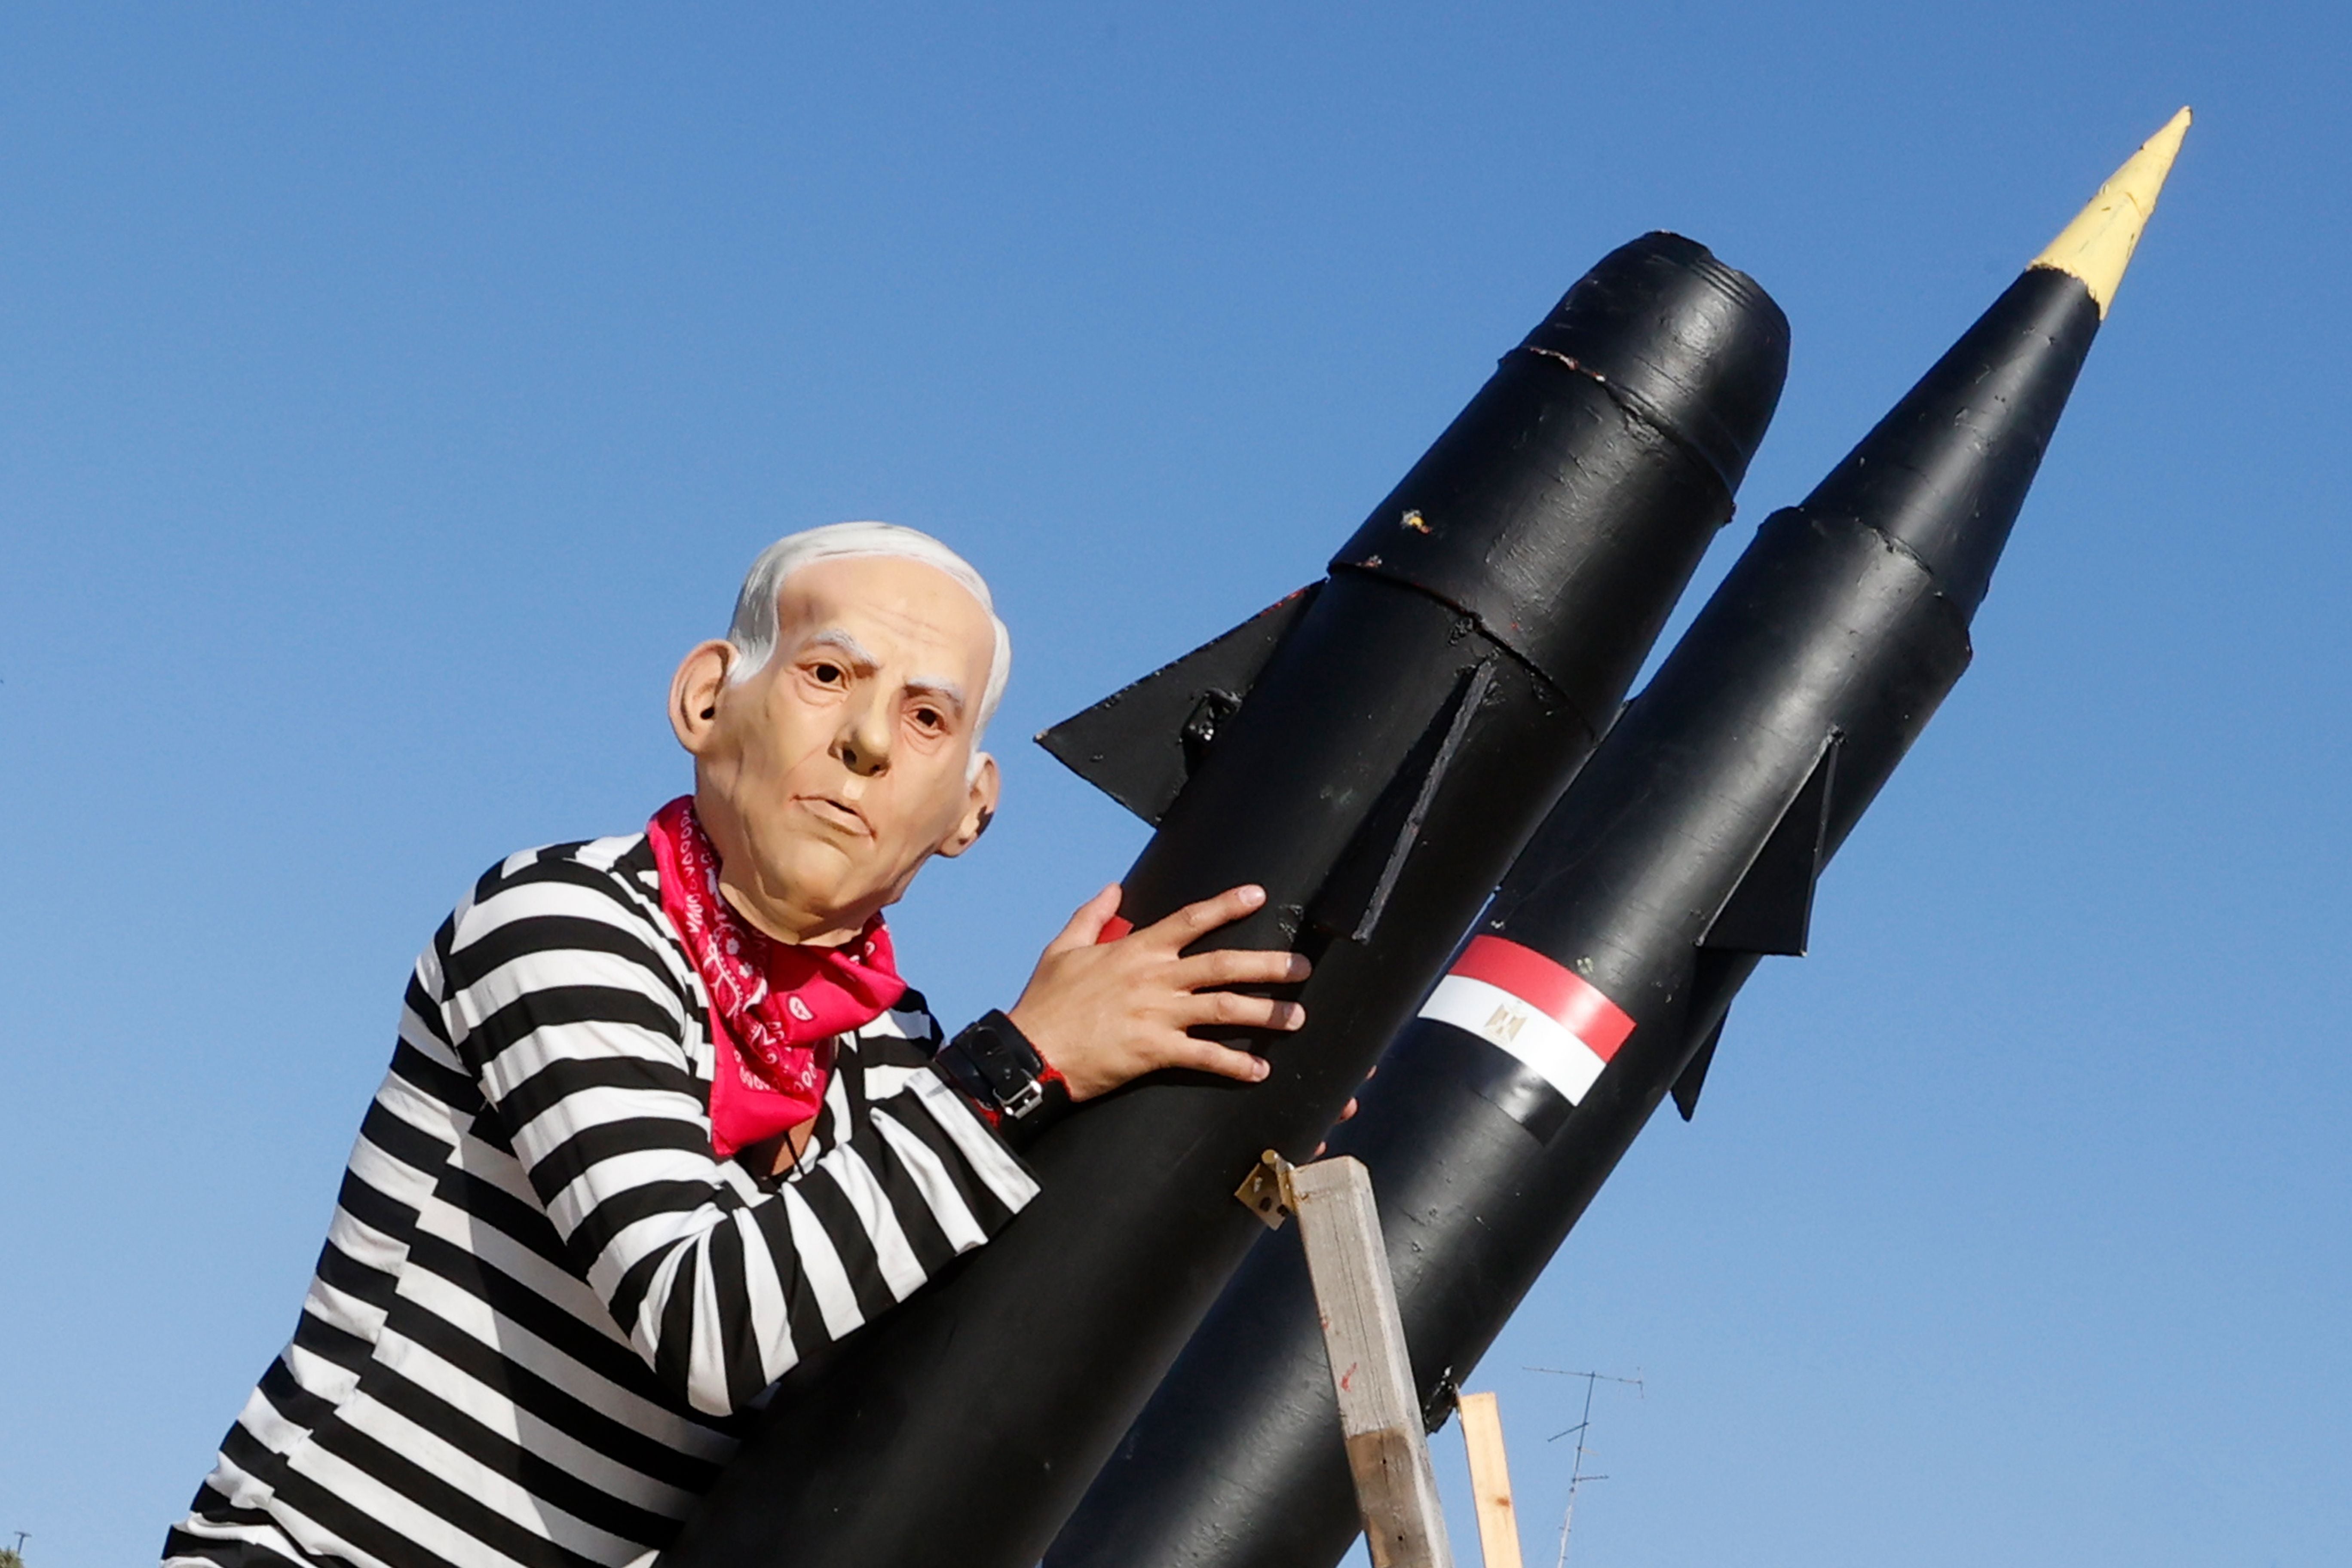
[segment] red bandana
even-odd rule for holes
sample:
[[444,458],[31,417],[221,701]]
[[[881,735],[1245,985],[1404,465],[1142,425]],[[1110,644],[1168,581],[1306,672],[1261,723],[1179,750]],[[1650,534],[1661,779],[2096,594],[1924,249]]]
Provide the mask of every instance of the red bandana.
[[800,946],[773,940],[743,921],[719,892],[718,857],[688,796],[665,805],[646,826],[659,873],[662,907],[695,962],[709,999],[716,1060],[710,1104],[714,1152],[721,1158],[810,1120],[821,1107],[831,1067],[833,1037],[866,1026],[905,994],[884,921],[877,913],[853,942],[839,947]]

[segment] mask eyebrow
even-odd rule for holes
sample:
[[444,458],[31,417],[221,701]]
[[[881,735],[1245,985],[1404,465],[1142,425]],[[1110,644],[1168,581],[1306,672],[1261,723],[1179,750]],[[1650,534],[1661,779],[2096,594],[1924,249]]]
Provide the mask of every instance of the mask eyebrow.
[[911,678],[907,681],[907,689],[909,692],[931,697],[954,710],[959,718],[967,710],[967,695],[961,683],[948,678],[918,676]]
[[822,647],[835,649],[849,662],[863,671],[870,671],[879,667],[880,660],[846,630],[836,628],[824,628],[811,634],[803,646],[803,650]]

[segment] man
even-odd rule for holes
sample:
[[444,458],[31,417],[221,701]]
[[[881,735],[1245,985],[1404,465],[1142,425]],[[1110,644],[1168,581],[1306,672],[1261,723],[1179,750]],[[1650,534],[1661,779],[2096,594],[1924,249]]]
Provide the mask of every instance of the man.
[[897,973],[883,915],[932,856],[960,856],[982,836],[998,802],[999,771],[978,744],[1009,674],[1010,641],[977,573],[932,538],[881,523],[846,523],[787,537],[754,562],[727,638],[694,647],[671,684],[669,722],[694,762],[695,788],[635,834],[522,852],[488,871],[436,933],[409,981],[392,1068],[365,1118],[297,1332],[251,1396],[164,1556],[169,1564],[551,1565],[629,1563],[666,1542],[737,1445],[747,1417],[785,1370],[894,1305],[1005,1224],[1036,1190],[1014,1152],[1043,1121],[1163,1066],[1261,1079],[1263,1060],[1189,1035],[1195,1025],[1297,1029],[1302,1007],[1222,988],[1301,981],[1306,961],[1280,952],[1181,951],[1263,900],[1244,887],[1106,942],[1118,889],[1105,889],[1050,943],[1016,1004],[949,1041]]

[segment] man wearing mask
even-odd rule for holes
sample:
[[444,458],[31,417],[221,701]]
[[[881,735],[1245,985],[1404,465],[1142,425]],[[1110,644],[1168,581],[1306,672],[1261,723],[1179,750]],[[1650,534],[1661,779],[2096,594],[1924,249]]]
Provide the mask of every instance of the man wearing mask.
[[262,1378],[164,1554],[167,1564],[506,1567],[632,1563],[667,1542],[728,1458],[777,1377],[919,1289],[952,1258],[985,1243],[1036,1191],[1016,1152],[1039,1126],[1145,1072],[1178,1066],[1254,1081],[1261,1059],[1191,1036],[1193,1026],[1297,1028],[1300,1005],[1224,989],[1304,980],[1306,961],[1285,952],[1181,951],[1263,900],[1245,886],[1107,942],[1118,889],[1097,894],[1048,946],[1017,1003],[948,1039],[897,972],[884,914],[933,855],[960,856],[981,837],[998,802],[999,772],[978,745],[1009,675],[1010,642],[980,575],[933,538],[884,523],[843,523],[791,536],[761,553],[744,583],[729,637],[694,647],[673,678],[668,719],[694,763],[694,788],[630,835],[523,851],[488,871],[434,936],[408,984],[392,1067],[364,1120],[295,1337]]

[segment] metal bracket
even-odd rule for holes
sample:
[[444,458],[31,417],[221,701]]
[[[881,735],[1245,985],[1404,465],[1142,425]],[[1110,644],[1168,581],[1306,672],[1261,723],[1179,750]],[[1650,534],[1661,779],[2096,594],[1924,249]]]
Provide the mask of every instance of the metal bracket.
[[1291,1186],[1293,1165],[1275,1150],[1267,1149],[1234,1193],[1235,1199],[1252,1211],[1268,1229],[1278,1229],[1297,1212]]
[[1432,1435],[1442,1429],[1449,1418],[1459,1407],[1462,1396],[1458,1380],[1450,1366],[1441,1375],[1429,1398],[1422,1407],[1425,1432]]

